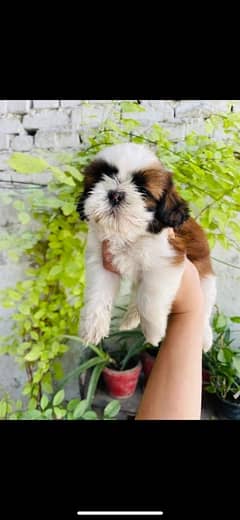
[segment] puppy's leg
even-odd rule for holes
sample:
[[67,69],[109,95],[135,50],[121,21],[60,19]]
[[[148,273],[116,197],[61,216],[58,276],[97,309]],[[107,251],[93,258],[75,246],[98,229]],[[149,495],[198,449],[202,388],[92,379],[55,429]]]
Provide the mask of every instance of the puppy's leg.
[[138,290],[137,299],[137,304],[140,316],[142,330],[147,342],[151,343],[152,345],[157,346],[162,338],[165,336],[168,316],[173,302],[180,284],[182,275],[184,270],[184,261],[182,261],[176,265],[169,263],[169,259],[160,259],[157,270],[145,273]]
[[122,322],[120,326],[120,330],[131,330],[135,328],[139,325],[140,321],[140,317],[137,306],[136,302],[137,290],[137,285],[135,284],[132,289],[131,297],[129,305],[127,311],[124,315]]
[[205,314],[204,321],[203,351],[207,352],[211,348],[213,339],[213,334],[212,329],[210,324],[210,320],[212,312],[216,299],[216,278],[213,274],[208,276],[201,279],[201,286],[203,291],[204,297]]
[[110,327],[112,306],[115,298],[119,289],[120,281],[120,277],[116,274],[105,270],[102,263],[102,255],[101,244],[93,233],[89,233],[86,258],[86,277],[85,304],[81,314],[79,335],[85,343],[89,343],[98,344],[102,338],[108,336]]

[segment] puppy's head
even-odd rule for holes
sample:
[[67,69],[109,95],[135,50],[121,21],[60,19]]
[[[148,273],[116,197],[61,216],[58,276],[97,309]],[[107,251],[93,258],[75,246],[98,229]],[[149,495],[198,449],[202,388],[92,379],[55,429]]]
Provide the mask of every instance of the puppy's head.
[[98,153],[92,163],[88,165],[85,171],[85,180],[84,191],[78,203],[78,208],[81,218],[98,225],[105,233],[118,232],[130,237],[138,236],[147,232],[158,233],[165,227],[179,227],[188,217],[188,208],[186,202],[181,199],[175,189],[171,173],[165,170],[153,152],[143,145],[132,143],[125,143],[111,146]]

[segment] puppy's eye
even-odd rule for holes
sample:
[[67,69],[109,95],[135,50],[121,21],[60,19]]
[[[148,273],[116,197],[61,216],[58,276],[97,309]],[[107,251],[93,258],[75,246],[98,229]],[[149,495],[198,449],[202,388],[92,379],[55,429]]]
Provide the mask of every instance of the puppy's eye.
[[142,194],[146,196],[150,196],[150,194],[147,189],[143,186],[138,186],[138,191]]

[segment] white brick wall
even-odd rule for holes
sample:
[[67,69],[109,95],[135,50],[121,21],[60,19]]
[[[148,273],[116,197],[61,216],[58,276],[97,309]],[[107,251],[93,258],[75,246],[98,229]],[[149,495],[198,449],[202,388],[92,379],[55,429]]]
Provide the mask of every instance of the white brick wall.
[[60,127],[60,128],[68,126],[68,116],[65,112],[61,111],[53,110],[52,111],[48,110],[43,110],[30,115],[26,115],[23,119],[23,126],[25,130],[35,130],[42,129],[46,130],[50,129],[54,130],[56,128]]
[[[80,143],[79,134],[81,137],[81,142],[85,142],[92,128],[98,126],[106,117],[110,117],[118,121],[120,117],[120,101],[99,100],[0,100],[0,161],[1,165],[3,160],[2,155],[8,151],[10,156],[12,151],[57,150],[79,150]],[[203,133],[205,131],[204,122],[211,114],[230,110],[232,105],[234,111],[240,111],[240,100],[184,100],[180,101],[170,100],[142,100],[141,105],[145,108],[145,112],[126,113],[124,117],[138,119],[142,128],[149,129],[153,122],[158,122],[169,131],[170,138],[179,143],[190,130]],[[218,136],[215,130],[212,135]]]

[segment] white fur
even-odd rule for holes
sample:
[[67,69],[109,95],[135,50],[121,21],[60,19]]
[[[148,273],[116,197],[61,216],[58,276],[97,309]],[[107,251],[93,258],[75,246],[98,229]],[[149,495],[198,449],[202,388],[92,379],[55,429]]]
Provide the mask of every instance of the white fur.
[[[169,230],[165,229],[158,235],[147,235],[138,239],[135,243],[123,243],[122,238],[118,239],[117,235],[111,237],[110,244],[110,251],[113,255],[113,262],[121,276],[130,278],[135,284],[135,306],[133,301],[128,312],[131,317],[131,326],[137,326],[140,319],[142,329],[147,341],[156,346],[165,334],[168,314],[180,283],[184,267],[184,262],[177,266],[168,261],[176,255],[167,239]],[[103,337],[108,335],[110,325],[112,305],[119,289],[119,276],[104,269],[102,262],[101,243],[95,230],[91,229],[89,233],[87,249],[85,306],[82,314],[81,321],[80,335],[85,342],[98,343]],[[125,319],[125,325],[121,328],[129,328],[129,320]]]
[[[80,335],[86,343],[97,343],[109,334],[112,306],[119,289],[119,276],[104,269],[102,261],[102,241],[108,239],[114,265],[122,277],[128,277],[132,282],[134,287],[129,307],[122,324],[122,329],[134,328],[140,323],[147,342],[156,346],[165,335],[168,315],[180,284],[184,268],[184,260],[180,263],[175,263],[171,261],[177,254],[168,241],[168,228],[163,229],[159,234],[152,234],[146,231],[148,223],[153,219],[151,213],[146,209],[141,195],[131,181],[131,174],[135,171],[153,166],[158,160],[154,154],[144,146],[132,143],[110,146],[95,157],[103,159],[118,168],[118,175],[112,178],[106,175],[94,187],[85,202],[84,210],[89,222],[89,231],[87,248],[85,306],[81,315]],[[206,312],[204,348],[208,348],[212,340],[209,318],[215,299],[213,276],[202,281],[206,302]],[[118,190],[126,192],[126,197],[123,203],[117,208],[111,208],[107,195],[109,190]]]
[[212,274],[201,279],[201,285],[203,292],[204,296],[205,310],[204,335],[203,342],[203,348],[206,353],[211,347],[213,339],[213,334],[212,329],[210,325],[210,321],[212,310],[216,300],[216,291],[217,293],[216,284],[216,277]]

